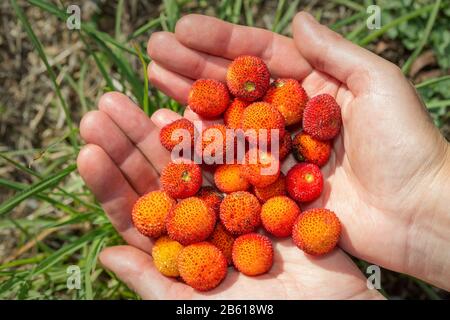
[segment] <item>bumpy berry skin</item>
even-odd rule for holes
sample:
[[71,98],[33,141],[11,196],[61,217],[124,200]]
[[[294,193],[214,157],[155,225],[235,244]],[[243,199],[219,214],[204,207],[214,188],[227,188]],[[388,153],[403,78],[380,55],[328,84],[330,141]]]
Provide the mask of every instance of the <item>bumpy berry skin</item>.
[[[226,163],[227,150],[231,150],[233,143],[235,148],[235,141],[231,142],[228,146],[227,141],[227,137],[226,133],[227,129],[224,125],[220,124],[214,124],[204,129],[200,137],[197,141],[196,152],[202,155],[204,160],[209,159],[213,162],[217,164],[220,163]],[[205,162],[208,164],[212,164],[211,162]],[[212,161],[213,160],[218,160],[216,161]]]
[[223,201],[220,206],[220,219],[227,231],[234,235],[239,235],[251,232],[255,230],[259,226],[261,221],[260,218],[261,205],[256,197],[250,193],[245,191],[240,191],[229,194]]
[[256,157],[253,156],[251,151],[246,152],[245,163],[241,167],[241,173],[244,178],[252,185],[256,187],[263,188],[268,186],[273,183],[278,179],[280,172],[280,164],[279,160],[270,153],[261,150],[257,150]]
[[300,209],[297,204],[293,200],[286,196],[278,196],[270,199],[265,202],[262,206],[261,212],[261,216],[262,224],[266,230],[271,234],[277,237],[289,237],[292,233],[292,228],[297,218],[300,213]]
[[270,84],[270,73],[264,61],[258,57],[250,56],[240,56],[233,61],[228,68],[226,77],[228,88],[234,96],[247,101],[254,101],[264,96]]
[[341,224],[335,213],[330,210],[322,208],[314,208],[306,211],[299,215],[298,219],[294,225],[292,235],[294,243],[302,250],[308,254],[316,256],[323,255],[333,250],[339,240],[341,232]]
[[280,172],[280,175],[277,180],[273,183],[267,186],[262,188],[256,187],[253,188],[253,192],[255,195],[260,201],[262,203],[266,202],[268,200],[273,197],[286,195],[286,191],[285,178],[284,174]]
[[[242,118],[242,129],[245,131],[252,129],[256,131],[256,137],[259,143],[259,139],[264,139],[263,143],[268,145],[271,141],[271,134],[274,130],[278,130],[279,138],[282,139],[285,134],[285,123],[284,118],[280,112],[273,106],[265,102],[255,102],[246,107],[243,113]],[[263,129],[267,130],[266,131],[266,135],[263,134]]]
[[215,118],[222,114],[226,109],[230,102],[230,98],[228,90],[225,84],[219,81],[211,79],[200,79],[195,81],[191,88],[188,98],[188,104],[192,110],[201,116],[208,119]]
[[332,139],[339,134],[342,123],[340,107],[332,96],[328,94],[321,94],[310,99],[306,105],[303,116],[303,130],[314,138],[323,141]]
[[323,186],[323,177],[319,167],[317,165],[308,163],[300,163],[291,168],[287,174],[286,181],[286,188],[290,196],[295,200],[301,202],[309,202],[314,200],[318,198],[322,192]]
[[218,286],[225,277],[227,273],[227,262],[225,257],[219,249],[210,243],[206,242],[202,242],[186,246],[181,252],[178,258],[178,268],[180,275],[184,282],[193,288],[200,291],[206,291],[211,290]]
[[243,235],[237,238],[234,243],[232,253],[232,258],[234,266],[242,273],[249,276],[255,276],[263,274],[269,271],[273,263],[273,249],[270,239],[260,234],[254,233]]
[[238,191],[244,191],[250,188],[250,184],[241,174],[241,165],[237,164],[225,164],[217,167],[214,176],[214,181],[217,188],[221,191],[226,193],[230,193]]
[[299,132],[294,138],[292,142],[292,151],[296,159],[300,162],[309,162],[315,164],[320,167],[324,166],[328,162],[331,152],[331,143],[328,141],[324,141],[318,140],[314,138],[308,134],[303,132]]
[[196,194],[200,188],[202,183],[202,173],[200,167],[196,164],[185,159],[184,162],[171,162],[162,170],[160,179],[162,190],[166,191],[171,196],[174,198],[179,199],[190,197]]
[[171,239],[167,236],[163,236],[157,240],[155,244],[152,249],[152,255],[155,266],[163,275],[170,277],[178,277],[179,275],[177,261],[179,254],[184,247],[178,242]]
[[302,120],[303,112],[307,102],[308,97],[305,91],[298,81],[294,79],[277,79],[272,83],[263,100],[275,106],[284,117],[287,126],[298,123]]
[[213,233],[209,239],[209,241],[219,249],[221,250],[225,257],[229,266],[232,264],[232,249],[234,242],[234,238],[224,227],[221,223],[217,223],[215,229]]
[[[168,151],[172,151],[175,146],[181,143],[183,146],[187,144],[192,148],[194,144],[194,133],[195,129],[192,122],[185,118],[181,118],[163,127],[160,131],[160,139],[161,143]],[[185,130],[190,135],[190,139],[188,142],[183,140],[183,136],[180,135],[177,139],[172,138],[172,133],[177,130]]]
[[283,138],[281,138],[281,140],[279,144],[279,160],[281,161],[285,159],[291,151],[292,149],[292,140],[291,136],[287,131]]
[[245,108],[251,103],[237,98],[236,97],[227,109],[224,114],[224,123],[228,128],[235,129],[239,129],[241,128],[242,116],[245,109]]
[[202,186],[196,196],[204,201],[216,214],[216,215],[218,219],[219,215],[220,204],[223,199],[223,197],[221,193],[215,188],[210,186],[204,186],[203,188]]
[[132,220],[137,230],[144,235],[150,237],[155,238],[160,236],[166,232],[165,221],[167,215],[175,205],[176,201],[168,195],[170,194],[163,191],[153,191],[139,198],[132,208]]
[[216,221],[216,215],[212,209],[202,200],[196,197],[192,197],[181,200],[178,204],[174,206],[167,216],[166,221],[166,226],[168,234],[170,238],[179,242],[183,245],[187,245],[206,240],[212,233],[214,229]]

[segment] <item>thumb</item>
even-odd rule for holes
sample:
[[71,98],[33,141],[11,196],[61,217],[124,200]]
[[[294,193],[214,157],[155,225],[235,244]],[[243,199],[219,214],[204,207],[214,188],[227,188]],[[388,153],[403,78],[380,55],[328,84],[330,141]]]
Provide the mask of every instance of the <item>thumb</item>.
[[99,256],[101,264],[107,269],[111,271],[131,289],[144,299],[164,299],[174,297],[175,291],[180,290],[187,292],[191,291],[186,285],[179,283],[174,279],[163,276],[156,268],[153,263],[152,257],[148,254],[134,247],[123,245],[103,249]]
[[393,64],[371,52],[345,39],[339,34],[320,24],[308,13],[304,12],[300,12],[295,16],[292,26],[295,45],[303,57],[316,69],[329,75],[343,83],[356,95],[368,90],[369,87],[375,79],[378,73],[381,77],[381,72],[385,73],[387,69],[393,70],[398,68]]

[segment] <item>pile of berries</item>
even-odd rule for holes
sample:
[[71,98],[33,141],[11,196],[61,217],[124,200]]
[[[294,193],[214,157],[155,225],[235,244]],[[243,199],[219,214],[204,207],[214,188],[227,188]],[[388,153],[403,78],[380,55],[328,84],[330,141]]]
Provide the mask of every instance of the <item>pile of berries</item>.
[[[197,80],[192,86],[188,100],[189,107],[204,119],[223,119],[224,124],[215,124],[203,129],[196,140],[197,126],[185,118],[172,122],[160,130],[161,144],[171,152],[180,144],[186,144],[194,154],[201,155],[207,150],[220,159],[224,160],[224,164],[204,165],[185,157],[180,161],[173,160],[162,170],[160,180],[161,190],[151,192],[141,197],[134,206],[131,216],[135,226],[145,236],[157,239],[152,251],[154,262],[159,272],[170,277],[179,277],[187,284],[200,291],[212,290],[226,277],[228,266],[232,265],[240,272],[248,276],[257,276],[269,271],[273,263],[273,248],[270,238],[256,231],[261,225],[267,234],[277,237],[292,237],[294,243],[307,254],[318,256],[330,252],[337,244],[341,231],[340,221],[332,211],[324,208],[316,208],[302,212],[299,205],[316,200],[322,194],[323,178],[320,168],[326,164],[330,156],[332,139],[338,135],[342,124],[340,107],[332,96],[324,94],[309,98],[300,83],[294,79],[278,79],[270,83],[270,74],[266,65],[260,58],[252,56],[240,56],[232,62],[227,71],[226,84],[216,80],[204,79]],[[273,144],[270,134],[266,136],[266,149],[259,144],[250,144],[244,138],[244,157],[230,155],[230,144],[223,143],[217,148],[217,136],[209,133],[213,130],[222,134],[224,142],[228,130],[278,130],[278,149],[275,156],[267,147]],[[280,172],[280,164],[291,152],[298,161],[285,175]],[[214,186],[208,186],[202,175],[202,170],[214,168]],[[255,151],[257,156],[257,162],[244,161],[249,159],[249,153]],[[264,175],[262,168],[276,168]],[[174,134],[180,129],[189,135]],[[233,163],[225,163],[225,159],[235,159]],[[292,137],[294,130],[299,132]]]

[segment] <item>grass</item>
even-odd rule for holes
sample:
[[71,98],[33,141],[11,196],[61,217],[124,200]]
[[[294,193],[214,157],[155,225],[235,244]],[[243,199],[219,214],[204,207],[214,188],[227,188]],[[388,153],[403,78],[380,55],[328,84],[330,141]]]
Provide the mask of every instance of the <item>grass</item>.
[[[182,106],[149,86],[146,71],[150,59],[146,54],[146,40],[151,32],[158,30],[173,31],[180,16],[189,12],[206,12],[231,22],[264,27],[283,34],[289,34],[289,23],[303,2],[298,1],[223,0],[213,4],[206,1],[164,0],[152,16],[130,30],[123,28],[128,8],[127,1],[119,0],[109,8],[113,8],[111,32],[106,32],[99,22],[100,18],[108,13],[98,12],[71,36],[81,43],[85,56],[76,75],[65,72],[65,65],[52,65],[49,51],[39,38],[34,19],[26,12],[32,7],[46,17],[57,18],[63,25],[68,17],[64,7],[58,1],[30,0],[21,2],[10,0],[11,8],[42,62],[56,96],[51,101],[51,111],[62,110],[64,121],[63,134],[36,148],[16,149],[9,146],[1,147],[0,168],[14,173],[0,179],[0,187],[5,199],[0,206],[0,232],[14,238],[13,247],[4,256],[0,266],[0,299],[16,298],[23,299],[132,299],[139,298],[113,275],[97,264],[98,254],[103,247],[121,243],[121,239],[114,230],[98,204],[83,183],[76,170],[75,160],[82,142],[78,135],[77,124],[80,115],[94,108],[98,94],[88,93],[87,77],[95,66],[101,92],[117,90],[125,93],[140,104],[149,116],[162,105],[181,112]],[[324,7],[313,7],[313,14],[323,18],[328,25],[356,43],[371,48],[373,43],[386,38],[387,34],[404,23],[424,18],[427,23],[419,43],[403,60],[403,71],[408,75],[411,67],[425,49],[429,49],[433,28],[445,5],[440,0],[431,1],[383,25],[382,29],[371,31],[365,28],[365,6],[355,1],[340,0],[331,2]],[[428,79],[415,86],[425,97],[427,106],[439,127],[445,123],[450,104],[450,97],[443,97],[437,87],[449,84],[449,74]],[[404,297],[439,299],[443,294],[417,279],[407,279],[392,273],[383,285],[389,287],[407,280],[414,288],[414,293],[402,292]],[[73,265],[80,267],[84,280],[81,290],[66,290],[67,268]],[[328,22],[325,17],[331,11],[333,16]],[[393,289],[382,294],[396,294]],[[346,14],[342,17],[337,14],[343,10]]]

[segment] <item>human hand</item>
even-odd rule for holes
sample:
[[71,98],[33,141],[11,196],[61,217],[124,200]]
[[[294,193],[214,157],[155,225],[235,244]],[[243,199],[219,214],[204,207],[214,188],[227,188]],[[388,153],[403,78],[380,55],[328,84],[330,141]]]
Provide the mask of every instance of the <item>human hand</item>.
[[[154,60],[149,68],[150,79],[160,90],[184,103],[190,86],[195,78],[215,78],[223,81],[228,60],[242,54],[258,55],[265,59],[272,73],[277,77],[292,77],[304,80],[303,85],[310,96],[326,92],[335,96],[342,108],[344,129],[335,144],[335,153],[324,170],[327,181],[323,197],[311,206],[322,205],[335,210],[345,226],[341,246],[355,255],[374,258],[369,260],[382,264],[387,247],[376,249],[377,244],[387,239],[382,237],[370,238],[371,234],[381,236],[385,230],[371,230],[371,223],[383,227],[393,224],[387,210],[374,208],[378,187],[368,191],[368,198],[361,197],[360,192],[367,192],[364,173],[373,172],[363,162],[368,160],[376,168],[378,155],[367,146],[369,157],[362,160],[356,151],[380,132],[363,125],[372,123],[375,110],[365,108],[365,112],[357,112],[361,107],[377,105],[373,92],[380,94],[379,99],[386,100],[385,91],[368,90],[369,84],[373,84],[371,72],[362,72],[363,76],[352,76],[363,58],[373,69],[377,63],[379,68],[389,67],[388,74],[396,74],[395,68],[380,58],[331,35],[302,14],[297,17],[294,23],[296,41],[261,30],[231,25],[212,18],[189,16],[179,21],[175,36],[167,33],[156,33],[149,42],[149,54]],[[170,157],[155,141],[158,137],[158,128],[173,120],[176,115],[167,110],[161,110],[152,117],[153,123],[124,96],[113,93],[104,96],[100,102],[100,111],[88,114],[82,122],[81,131],[84,139],[89,143],[80,154],[78,163],[80,172],[88,185],[102,204],[115,226],[131,246],[106,249],[101,256],[102,262],[145,298],[156,297],[184,298],[217,296],[223,298],[322,298],[377,297],[376,292],[367,291],[364,278],[344,253],[338,251],[319,259],[312,259],[293,247],[288,240],[277,242],[274,268],[267,275],[254,279],[233,272],[217,289],[201,296],[190,288],[163,277],[155,271],[149,255],[133,247],[149,252],[151,247],[150,240],[140,235],[133,227],[129,214],[131,207],[138,195],[157,188],[157,173]],[[325,52],[317,41],[319,31],[322,38],[332,37],[328,43],[336,53],[334,59],[321,60]],[[432,134],[439,141],[431,124],[427,126],[425,112],[419,113],[429,146]],[[420,103],[407,92],[409,98],[401,103],[412,102],[419,104],[414,110],[420,110]],[[370,187],[378,173],[374,171],[369,182]],[[193,115],[188,109],[185,116],[192,119]],[[391,103],[394,96],[383,103]],[[360,171],[355,172],[355,163]],[[399,235],[395,232],[384,235]],[[345,65],[357,61],[356,65]],[[123,117],[125,109],[128,117]],[[289,166],[289,159],[284,166]]]

